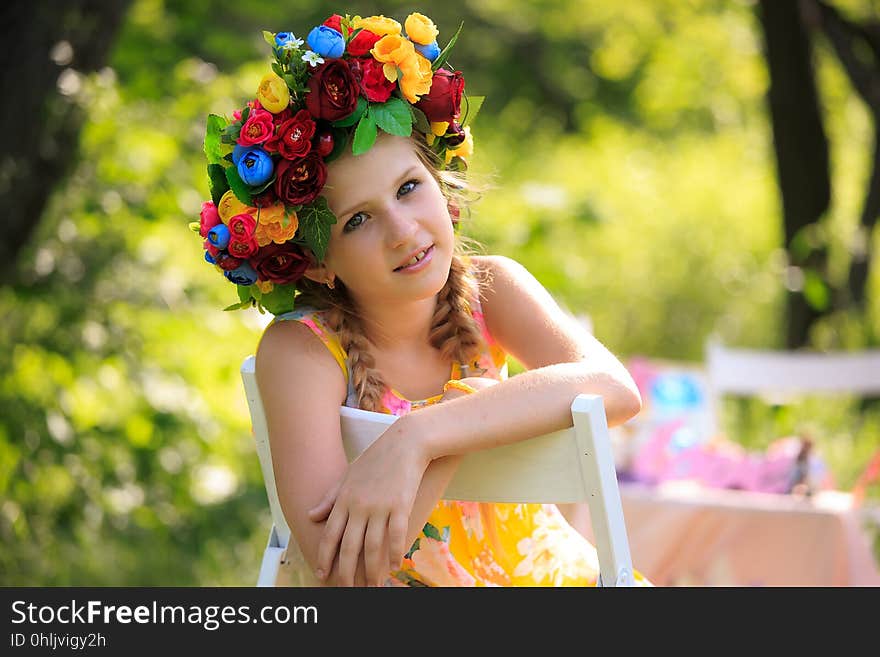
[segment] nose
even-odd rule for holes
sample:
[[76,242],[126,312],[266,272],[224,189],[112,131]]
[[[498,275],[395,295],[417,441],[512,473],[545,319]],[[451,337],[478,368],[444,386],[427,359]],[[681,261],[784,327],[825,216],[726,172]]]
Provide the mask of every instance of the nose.
[[396,203],[388,207],[386,211],[387,241],[390,248],[395,249],[402,247],[412,246],[414,241],[413,236],[418,230],[418,222],[412,214],[402,204]]

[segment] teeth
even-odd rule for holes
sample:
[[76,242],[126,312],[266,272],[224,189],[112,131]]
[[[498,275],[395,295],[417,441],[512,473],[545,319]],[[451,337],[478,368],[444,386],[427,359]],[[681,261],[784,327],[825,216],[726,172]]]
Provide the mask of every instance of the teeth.
[[418,254],[411,259],[405,266],[411,266],[415,264],[425,257],[426,253],[426,250],[424,250]]

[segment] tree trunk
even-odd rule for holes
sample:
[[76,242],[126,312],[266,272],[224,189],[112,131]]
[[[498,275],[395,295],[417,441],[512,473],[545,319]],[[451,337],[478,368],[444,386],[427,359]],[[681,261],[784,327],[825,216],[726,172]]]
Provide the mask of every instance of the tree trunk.
[[851,251],[852,256],[846,288],[848,297],[847,304],[853,306],[856,310],[864,312],[867,306],[867,284],[872,258],[872,233],[880,214],[880,136],[877,131],[880,126],[880,23],[857,24],[846,19],[833,7],[821,1],[816,4],[822,28],[855,89],[867,105],[873,119],[874,129],[872,167],[859,224],[858,244]]
[[0,67],[0,89],[4,101],[0,106],[0,125],[5,126],[0,165],[0,223],[4,238],[0,242],[0,284],[9,283],[16,269],[17,258],[38,225],[51,192],[70,171],[75,160],[83,114],[71,97],[72,86],[66,86],[67,96],[59,89],[59,76],[68,68],[68,85],[76,79],[72,72],[90,73],[105,65],[111,47],[131,0],[72,0],[49,2],[6,0],[0,8],[0,20],[6,60]]
[[[785,246],[789,253],[790,265],[815,272],[824,278],[826,257],[824,243],[804,254],[793,249],[793,240],[806,227],[818,223],[829,207],[830,189],[828,145],[822,122],[814,78],[811,43],[797,0],[760,0],[759,15],[765,39],[765,52],[770,75],[769,104],[771,113],[778,177],[783,209]],[[809,304],[801,289],[789,291],[787,302],[786,344],[790,350],[808,345],[811,325],[824,313]]]

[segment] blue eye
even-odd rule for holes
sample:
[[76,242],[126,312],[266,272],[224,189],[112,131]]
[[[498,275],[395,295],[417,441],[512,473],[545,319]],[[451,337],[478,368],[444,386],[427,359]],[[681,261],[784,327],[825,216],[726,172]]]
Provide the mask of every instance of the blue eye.
[[358,227],[362,225],[363,221],[354,223],[356,219],[361,218],[365,220],[366,214],[359,212],[354,215],[351,218],[346,224],[344,228],[344,232],[350,232]]
[[406,182],[399,188],[398,193],[398,197],[405,195],[411,192],[419,185],[419,181],[415,179]]

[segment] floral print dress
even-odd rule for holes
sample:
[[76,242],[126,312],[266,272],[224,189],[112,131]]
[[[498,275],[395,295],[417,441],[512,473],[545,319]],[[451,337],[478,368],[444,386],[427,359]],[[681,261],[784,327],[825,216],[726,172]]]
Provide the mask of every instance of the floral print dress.
[[[401,569],[391,573],[385,584],[390,586],[595,586],[599,570],[596,550],[565,518],[554,504],[517,504],[485,503],[439,500],[422,531],[403,560]],[[506,354],[489,334],[478,299],[471,302],[471,312],[481,328],[486,347],[478,358],[464,366],[457,363],[452,366],[450,380],[469,376],[490,377],[500,381],[508,378]],[[346,405],[356,407],[356,399],[348,374],[347,357],[338,340],[326,324],[322,312],[311,308],[302,308],[277,317],[275,321],[294,320],[306,324],[322,341],[334,356],[345,374],[349,389]],[[311,586],[318,585],[303,556],[292,540],[280,572],[279,585]],[[438,402],[442,393],[423,400],[409,400],[389,386],[382,399],[384,412],[400,416]],[[635,577],[636,584],[651,585],[637,571]]]

